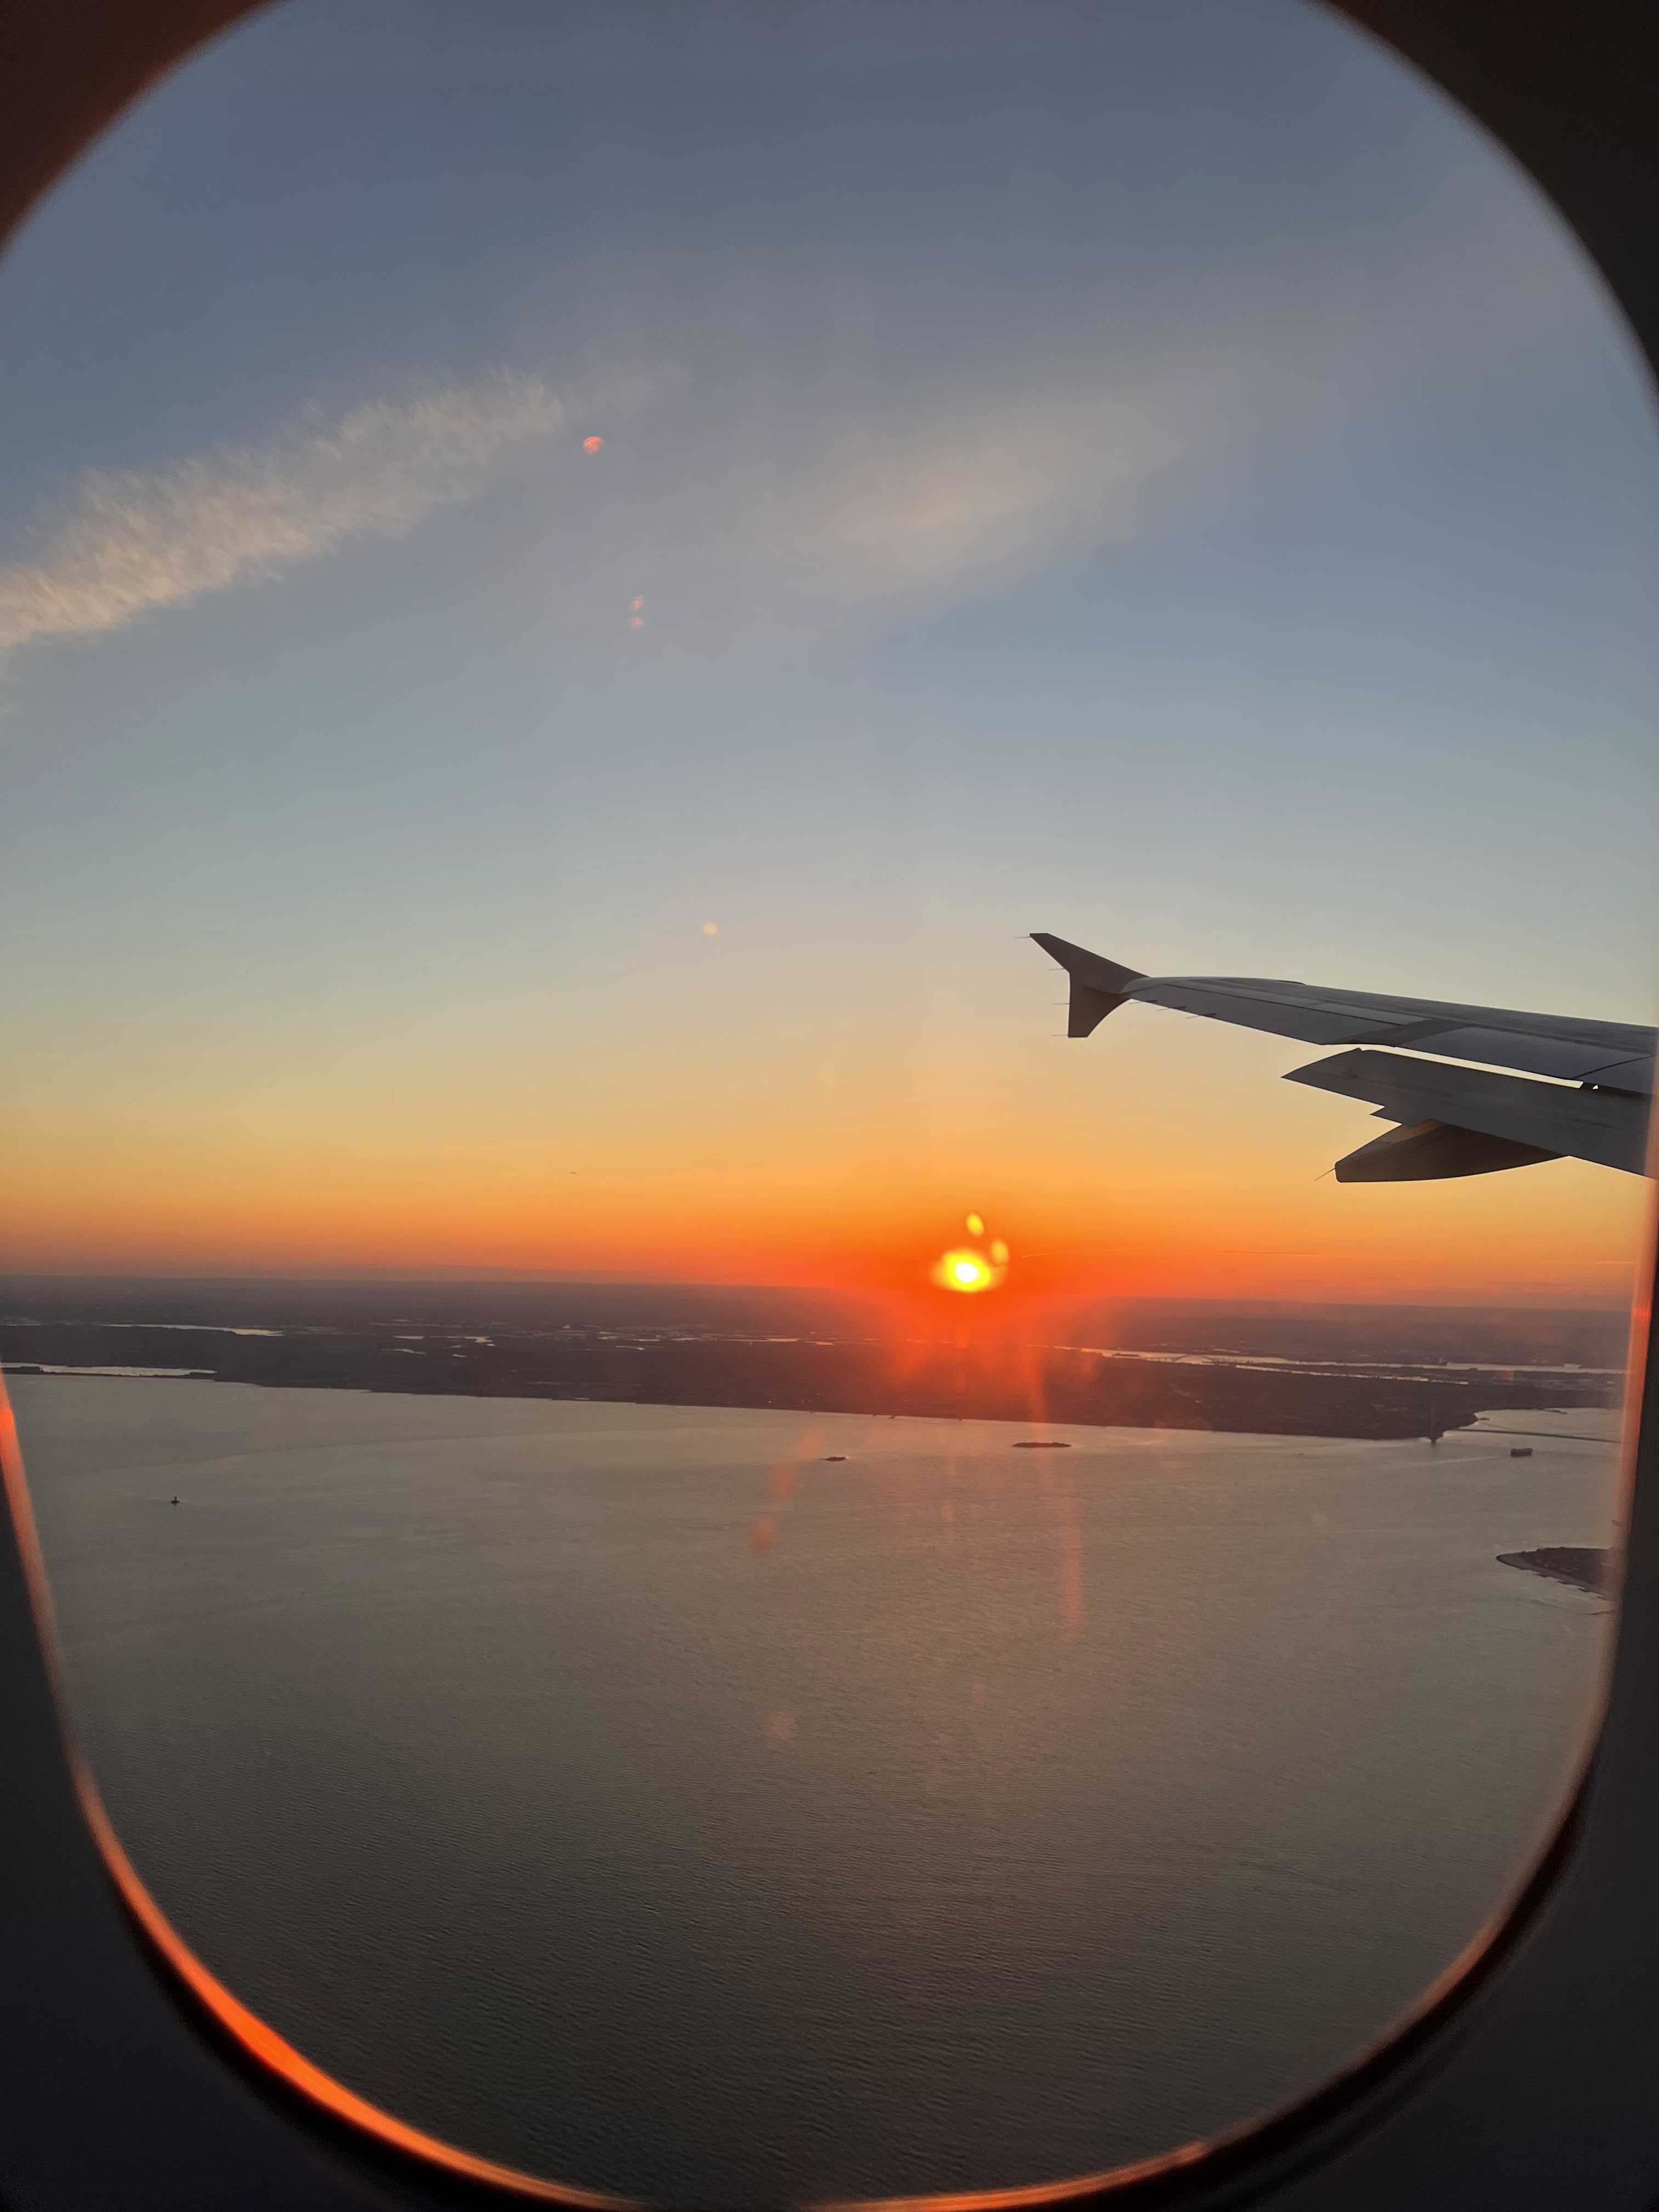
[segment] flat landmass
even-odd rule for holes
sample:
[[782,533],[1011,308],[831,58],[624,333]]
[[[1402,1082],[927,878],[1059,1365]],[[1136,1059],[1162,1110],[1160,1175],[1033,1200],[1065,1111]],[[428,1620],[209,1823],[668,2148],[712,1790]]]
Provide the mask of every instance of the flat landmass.
[[894,1310],[839,1292],[660,1284],[220,1281],[0,1278],[0,1361],[9,1372],[158,1374],[266,1386],[828,1412],[1388,1439],[1445,1434],[1495,1409],[1540,1412],[1617,1406],[1623,1389],[1624,1316],[1605,1311],[1255,1305],[1170,1301],[1084,1302],[1029,1311],[1016,1327],[989,1311]]
[[1617,1574],[1615,1555],[1607,1548],[1571,1547],[1550,1547],[1498,1556],[1499,1563],[1522,1569],[1596,1595],[1615,1595]]

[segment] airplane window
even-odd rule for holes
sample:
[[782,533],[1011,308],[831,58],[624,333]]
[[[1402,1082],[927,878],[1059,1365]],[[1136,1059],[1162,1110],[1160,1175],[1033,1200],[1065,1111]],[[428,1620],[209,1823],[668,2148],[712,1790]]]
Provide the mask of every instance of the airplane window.
[[1385,2034],[1480,1933],[1546,1844],[1593,1735],[1618,1583],[1620,1439],[1654,1051],[1659,445],[1637,355],[1582,250],[1510,160],[1384,50],[1301,0],[289,0],[205,50],[124,120],[39,210],[0,270],[3,1155],[0,1344],[54,1594],[69,1713],[123,1846],[179,1934],[240,1998],[354,2092],[471,2153],[631,2198],[744,2203],[994,2189],[1100,2170],[1234,2128],[1305,2093]]

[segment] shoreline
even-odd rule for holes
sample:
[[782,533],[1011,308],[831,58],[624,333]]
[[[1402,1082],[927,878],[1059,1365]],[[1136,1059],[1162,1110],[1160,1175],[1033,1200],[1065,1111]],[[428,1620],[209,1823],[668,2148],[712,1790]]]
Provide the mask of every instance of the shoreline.
[[1616,1597],[1620,1577],[1619,1555],[1609,1548],[1583,1547],[1546,1547],[1527,1551],[1496,1555],[1499,1564],[1528,1571],[1595,1596]]
[[[840,1388],[788,1387],[801,1377],[765,1371],[765,1360],[716,1361],[728,1370],[699,1377],[681,1360],[652,1388],[648,1376],[500,1375],[388,1364],[410,1356],[373,1342],[350,1356],[307,1357],[304,1342],[272,1335],[249,1355],[217,1365],[3,1359],[0,1373],[64,1381],[155,1380],[244,1383],[263,1388],[343,1389],[377,1395],[647,1406],[938,1420],[992,1420],[1032,1429],[1058,1426],[1401,1442],[1472,1433],[1556,1435],[1554,1431],[1476,1430],[1482,1413],[1504,1410],[1566,1410],[1558,1401],[1572,1394],[1526,1382],[1485,1388],[1462,1382],[1452,1404],[1438,1379],[1250,1370],[1218,1362],[1196,1371],[1148,1360],[1141,1375],[1122,1357],[1111,1362],[1114,1380],[1128,1375],[1139,1387],[1110,1393],[1114,1404],[1075,1384],[1030,1392],[994,1375],[839,1376]],[[1186,1379],[1182,1388],[1157,1387],[1173,1373]],[[1561,1441],[1597,1443],[1601,1438],[1563,1434]],[[1505,1563],[1530,1565],[1531,1559],[1514,1554]],[[1194,1372],[1210,1387],[1191,1388]]]

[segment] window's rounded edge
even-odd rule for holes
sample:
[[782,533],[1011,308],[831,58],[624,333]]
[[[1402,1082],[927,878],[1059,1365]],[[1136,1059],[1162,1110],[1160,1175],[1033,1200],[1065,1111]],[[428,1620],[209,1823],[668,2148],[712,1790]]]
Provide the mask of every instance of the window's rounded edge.
[[[306,2057],[215,1976],[173,1925],[137,1873],[119,1840],[89,1769],[73,1743],[61,1693],[50,1591],[13,1413],[0,1380],[0,1487],[3,1487],[11,1555],[33,1618],[42,1686],[56,1713],[58,1765],[67,1768],[82,1825],[149,1974],[184,2026],[287,2114],[321,2126],[337,2147],[349,2146],[410,2179],[483,2191],[489,2198],[565,2206],[572,2212],[637,2212],[636,2201],[618,2194],[559,2183],[465,2152],[374,2106]],[[15,1786],[11,1820],[33,1801],[47,1820],[53,1778],[37,1762],[32,1772],[25,1732],[6,1728],[9,1712],[0,1706],[0,1768],[9,1771]],[[27,1990],[13,1984],[10,2002],[27,2003]]]
[[44,196],[114,120],[170,70],[240,20],[280,0],[17,0],[0,15],[0,83],[5,85],[3,155],[0,155],[0,246],[11,236]]
[[326,2124],[337,2140],[349,2139],[394,2159],[403,2170],[481,2186],[495,2196],[571,2208],[571,2212],[642,2212],[635,2199],[553,2181],[466,2152],[401,2120],[359,2095],[307,2058],[228,1990],[191,1950],[152,1898],[122,1848],[84,1763],[76,1760],[76,1773],[82,1812],[125,1913],[154,1964],[160,1966],[173,1992],[223,2046],[228,2044],[259,2077]]
[[[1205,2143],[1188,2144],[1141,2164],[1019,2189],[860,2201],[886,2211],[997,2212],[1106,2201],[1115,2207],[1261,2202],[1322,2168],[1333,2185],[1320,2204],[1345,2202],[1337,2162],[1349,2145],[1412,2112],[1414,2093],[1453,2047],[1463,2045],[1504,1986],[1505,1973],[1583,1863],[1587,1831],[1607,1820],[1595,1755],[1554,1835],[1509,1907],[1449,1966],[1406,2019],[1367,2054],[1291,2106]],[[84,1771],[74,1765],[82,1819],[137,1944],[183,2020],[274,2096],[295,2125],[322,2129],[339,2148],[399,2173],[405,2203],[526,2200],[613,2210],[631,2200],[562,2185],[471,2156],[379,2111],[302,2058],[220,1984],[177,1936],[127,1861]],[[0,100],[0,240],[104,130],[172,67],[273,0],[77,0],[73,8],[29,0],[12,15],[12,62]],[[1486,127],[1535,178],[1599,264],[1651,362],[1659,363],[1659,312],[1621,243],[1629,238],[1651,250],[1653,218],[1632,170],[1642,150],[1631,127],[1559,154],[1560,137],[1572,138],[1565,88],[1553,118],[1547,96],[1528,112],[1542,114],[1553,155],[1544,159],[1503,100],[1480,98],[1483,64],[1495,82],[1522,31],[1510,0],[1464,0],[1453,9],[1370,0],[1327,0],[1327,4],[1382,40]],[[1648,1505],[1639,1545],[1632,1512],[1629,1567],[1608,1711],[1627,1753],[1648,1686],[1638,1662],[1659,1649],[1659,1426],[1651,1391],[1644,1391],[1631,1490]],[[51,1671],[51,1608],[9,1405],[0,1384],[0,1451],[12,1546],[33,1604],[35,1630]],[[1564,4],[1527,9],[1528,21],[1573,19],[1593,52],[1599,34],[1608,76],[1646,82],[1620,42],[1651,39],[1659,11]],[[45,1772],[28,1772],[27,1730],[0,1751],[19,1788],[12,1818]],[[1451,21],[1463,66],[1448,71],[1433,34]],[[1604,195],[1591,209],[1573,187],[1598,167]],[[1578,2202],[1595,2203],[1600,2184],[1613,2178],[1585,2171]],[[1607,239],[1597,216],[1612,209],[1620,238]],[[1654,1839],[1625,1838],[1627,1861]]]
[[1324,2160],[1398,2111],[1423,2069],[1471,2029],[1483,2000],[1534,1932],[1577,1844],[1593,1783],[1593,1759],[1583,1770],[1546,1846],[1507,1904],[1432,1983],[1410,2010],[1361,2054],[1304,2096],[1218,2135],[1134,2163],[1044,2185],[899,2197],[820,2200],[810,2212],[1043,2212],[1043,2208],[1101,2203],[1120,2212],[1165,2205],[1209,2206],[1253,2199]]
[[[1595,1785],[1588,1768],[1550,1842],[1509,1904],[1443,1972],[1408,2014],[1364,2055],[1292,2104],[1219,2135],[1123,2166],[1010,2188],[822,2203],[817,2211],[896,2212],[1036,2212],[1043,2206],[1218,2205],[1269,2196],[1279,2184],[1317,2168],[1409,2106],[1414,2084],[1472,2030],[1507,1966],[1526,1946],[1577,1852]],[[633,2212],[635,2200],[536,2176],[461,2150],[374,2106],[306,2058],[216,1978],[175,1930],[128,1860],[85,1765],[64,1743],[82,1820],[142,1957],[181,2024],[295,2127],[325,2138],[335,2153],[395,2179],[408,2203],[537,2202],[600,2212]],[[33,1596],[46,1672],[55,1673],[47,1586],[10,1412],[0,1397],[0,1446],[14,1548]]]
[[1659,379],[1659,259],[1655,257],[1650,212],[1659,190],[1659,142],[1651,127],[1651,88],[1659,63],[1659,9],[1644,0],[1315,0],[1377,41],[1507,153],[1564,222],[1606,285],[1607,295],[1646,359],[1650,374]]

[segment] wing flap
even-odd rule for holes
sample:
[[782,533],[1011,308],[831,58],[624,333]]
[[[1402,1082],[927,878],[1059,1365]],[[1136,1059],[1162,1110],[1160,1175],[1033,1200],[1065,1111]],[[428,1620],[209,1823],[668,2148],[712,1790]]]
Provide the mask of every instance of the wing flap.
[[1481,1062],[1566,1081],[1613,1082],[1613,1087],[1652,1091],[1653,1061],[1637,1060],[1606,1046],[1569,1037],[1528,1035],[1481,1024],[1452,1027],[1430,1020],[1407,1025],[1409,1035],[1385,1029],[1348,1040],[1352,1042],[1406,1046],[1422,1053],[1456,1060]]
[[1560,1153],[1447,1123],[1430,1121],[1389,1131],[1337,1162],[1334,1171],[1338,1182],[1347,1183],[1452,1179],[1500,1171],[1560,1158]]
[[1619,1091],[1578,1088],[1359,1048],[1290,1073],[1285,1079],[1372,1103],[1389,1119],[1405,1124],[1444,1123],[1549,1155],[1568,1155],[1639,1175],[1644,1171],[1649,1102]]

